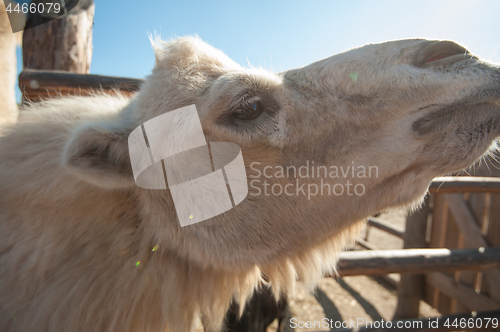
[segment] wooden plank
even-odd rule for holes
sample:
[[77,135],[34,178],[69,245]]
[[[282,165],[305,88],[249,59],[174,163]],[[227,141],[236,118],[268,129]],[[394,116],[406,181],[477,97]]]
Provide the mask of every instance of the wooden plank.
[[[491,207],[489,213],[489,222],[487,226],[486,238],[488,243],[492,246],[500,246],[500,194],[491,194]],[[492,291],[489,284],[483,280],[481,290],[490,295],[494,300],[500,301],[498,292]],[[500,288],[500,284],[492,284],[491,286],[495,289]],[[483,277],[484,280],[484,274]]]
[[68,14],[56,19],[52,19],[51,14],[28,11],[28,16],[26,24],[26,28],[23,35],[23,67],[28,68],[52,70],[61,70],[84,74],[89,74],[92,55],[92,35],[95,7],[93,0],[80,0],[78,4],[70,10]]
[[[447,201],[449,202],[450,210],[454,217],[457,224],[464,235],[464,240],[466,245],[472,247],[487,247],[488,243],[479,228],[474,216],[470,210],[462,195],[458,194],[445,194]],[[500,278],[500,270],[490,270],[483,273],[486,282],[487,282],[489,291],[492,297],[496,299],[500,298]]]
[[55,97],[62,95],[88,95],[100,91],[108,92],[117,91],[127,94],[131,94],[139,90],[140,86],[144,81],[140,79],[106,76],[69,73],[60,71],[48,71],[42,70],[26,69],[19,75],[19,86],[24,96],[28,99],[33,101]]
[[460,229],[464,235],[464,241],[467,246],[476,247],[484,247],[488,246],[487,242],[478,226],[478,222],[468,206],[467,203],[461,194],[452,193],[454,194],[445,194],[446,199],[449,203],[450,211],[453,216],[455,221]]
[[440,193],[477,192],[481,192],[500,193],[500,178],[490,177],[438,177],[433,180],[428,190],[432,193]]
[[[423,297],[424,287],[424,281],[423,274],[407,274],[401,275],[398,291],[398,300],[395,317],[399,319],[417,318],[419,313],[419,307],[420,301]],[[421,209],[408,216],[406,222],[406,230],[404,234],[404,248],[423,248],[427,247],[426,239],[427,225],[429,210],[429,196],[427,196]]]
[[[447,229],[449,213],[448,203],[443,194],[434,194],[433,209],[431,224],[431,229],[429,247],[434,248],[443,248]],[[438,306],[440,295],[439,290],[427,284],[424,291],[424,300],[435,308]]]
[[342,252],[340,255],[340,260],[338,265],[341,277],[345,276],[362,275],[379,275],[393,273],[423,273],[439,271],[471,270],[482,269],[488,269],[500,267],[500,247],[492,248],[468,249],[412,249],[390,250],[369,250]]
[[360,245],[362,247],[367,250],[376,250],[379,249],[375,247],[375,246],[368,242],[363,239],[359,238],[358,238],[355,240],[356,244]]
[[[468,198],[468,202],[472,212],[479,223],[478,226],[484,235],[483,227],[487,222],[487,217],[489,210],[489,193],[470,193]],[[455,279],[468,286],[473,290],[479,289],[479,273],[475,271],[457,271],[456,274]],[[459,300],[456,307],[456,313],[469,312],[470,310],[466,303]],[[461,239],[463,239],[463,234],[461,234]],[[464,246],[466,248],[465,244]]]
[[446,234],[449,215],[448,202],[443,194],[435,194],[433,218],[432,220],[431,237],[429,247],[434,248],[443,248],[445,243],[445,238]]
[[448,296],[456,299],[470,310],[477,311],[500,310],[500,303],[482,294],[478,294],[468,285],[459,281],[454,280],[453,278],[443,273],[437,272],[433,272],[426,275],[426,282],[439,289]]
[[[454,220],[454,216],[450,213],[448,217],[446,234],[445,232],[444,237],[444,242],[443,247],[451,249],[460,249],[463,244],[463,240],[460,239],[461,234],[459,228]],[[439,290],[440,292],[439,297],[438,304],[436,308],[441,314],[449,314],[456,313],[456,300],[450,297],[443,293]],[[451,272],[445,272],[452,278],[455,271]]]
[[386,232],[390,234],[399,238],[403,239],[404,234],[404,230],[389,223],[382,220],[371,217],[371,218],[368,219],[368,225],[374,227],[378,229]]

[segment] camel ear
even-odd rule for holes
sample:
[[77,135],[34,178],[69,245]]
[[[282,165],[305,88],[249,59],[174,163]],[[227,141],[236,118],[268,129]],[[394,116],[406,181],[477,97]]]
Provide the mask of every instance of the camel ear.
[[95,123],[84,125],[77,130],[67,144],[63,154],[63,163],[64,167],[77,176],[86,181],[100,187],[111,189],[129,187],[135,185],[129,156],[128,143],[128,135],[132,131],[121,123],[117,123],[110,122],[106,123]]
[[155,52],[156,62],[156,66],[166,69],[174,69],[186,75],[193,74],[199,75],[200,72],[208,76],[216,75],[231,69],[237,70],[242,68],[221,51],[206,43],[197,37],[183,37],[168,42],[160,40],[159,38],[151,38],[152,45]]

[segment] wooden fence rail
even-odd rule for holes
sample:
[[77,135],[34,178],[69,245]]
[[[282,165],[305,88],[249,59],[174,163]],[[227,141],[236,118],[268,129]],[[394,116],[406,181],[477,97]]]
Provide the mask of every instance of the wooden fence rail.
[[473,193],[500,193],[500,178],[496,177],[467,177],[438,177],[433,180],[429,189],[430,193],[466,193],[464,192]]
[[382,220],[381,220],[374,218],[369,218],[368,221],[368,225],[376,228],[397,237],[401,239],[403,239],[404,233],[404,229],[402,229]]
[[500,267],[500,247],[492,247],[488,248],[464,249],[412,249],[390,250],[350,251],[341,253],[338,266],[341,276],[368,275],[380,275],[392,273],[424,273],[440,271],[470,270],[487,269],[496,268]]
[[24,98],[28,100],[36,101],[62,95],[89,95],[98,91],[110,92],[116,90],[126,94],[130,94],[139,90],[140,86],[144,81],[140,79],[106,76],[82,74],[77,74],[63,71],[43,70],[26,69],[19,75],[19,86]]

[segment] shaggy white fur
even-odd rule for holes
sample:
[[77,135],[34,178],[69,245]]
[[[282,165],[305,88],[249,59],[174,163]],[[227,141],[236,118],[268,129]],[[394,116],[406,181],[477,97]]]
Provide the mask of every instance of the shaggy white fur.
[[[245,302],[265,276],[276,293],[291,291],[297,277],[311,287],[325,273],[334,271],[336,255],[365,218],[385,208],[418,204],[434,177],[462,169],[483,155],[500,132],[500,69],[473,57],[455,43],[423,40],[403,40],[362,47],[279,75],[256,69],[245,69],[197,38],[182,38],[167,43],[156,41],[156,66],[135,98],[103,95],[55,99],[32,105],[14,126],[4,128],[0,135],[0,301],[0,330],[5,331],[173,331],[190,331],[198,314],[209,331],[220,331],[230,300]],[[360,177],[350,173],[338,178],[300,178],[303,185],[347,185],[347,180],[364,186],[364,195],[252,195],[230,211],[201,223],[180,228],[169,190],[145,190],[134,185],[127,147],[128,134],[143,122],[160,114],[195,103],[208,141],[232,141],[241,147],[250,182],[258,169],[307,165],[377,167],[377,176]],[[251,103],[260,103],[264,111],[254,120],[235,118],[232,112]],[[273,176],[266,178],[269,186],[294,184],[296,179]],[[252,186],[265,190],[262,180]]]

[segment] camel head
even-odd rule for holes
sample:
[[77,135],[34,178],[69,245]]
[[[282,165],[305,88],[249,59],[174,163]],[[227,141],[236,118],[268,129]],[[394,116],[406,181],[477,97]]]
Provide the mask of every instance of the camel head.
[[[261,69],[241,67],[222,53],[196,38],[182,38],[169,42],[155,42],[156,65],[135,99],[121,112],[119,121],[85,127],[75,134],[66,150],[67,167],[94,179],[92,183],[114,189],[135,191],[142,208],[144,224],[150,226],[145,232],[184,259],[200,265],[232,270],[282,261],[335,239],[357,222],[385,208],[418,204],[433,178],[468,167],[485,154],[500,133],[500,68],[481,60],[455,42],[414,39],[366,45],[299,68],[276,74]],[[207,142],[234,142],[242,149],[249,189],[246,199],[234,208],[218,216],[187,227],[179,227],[169,190],[144,190],[136,186],[130,170],[126,138],[132,129],[159,115],[195,103]]]

